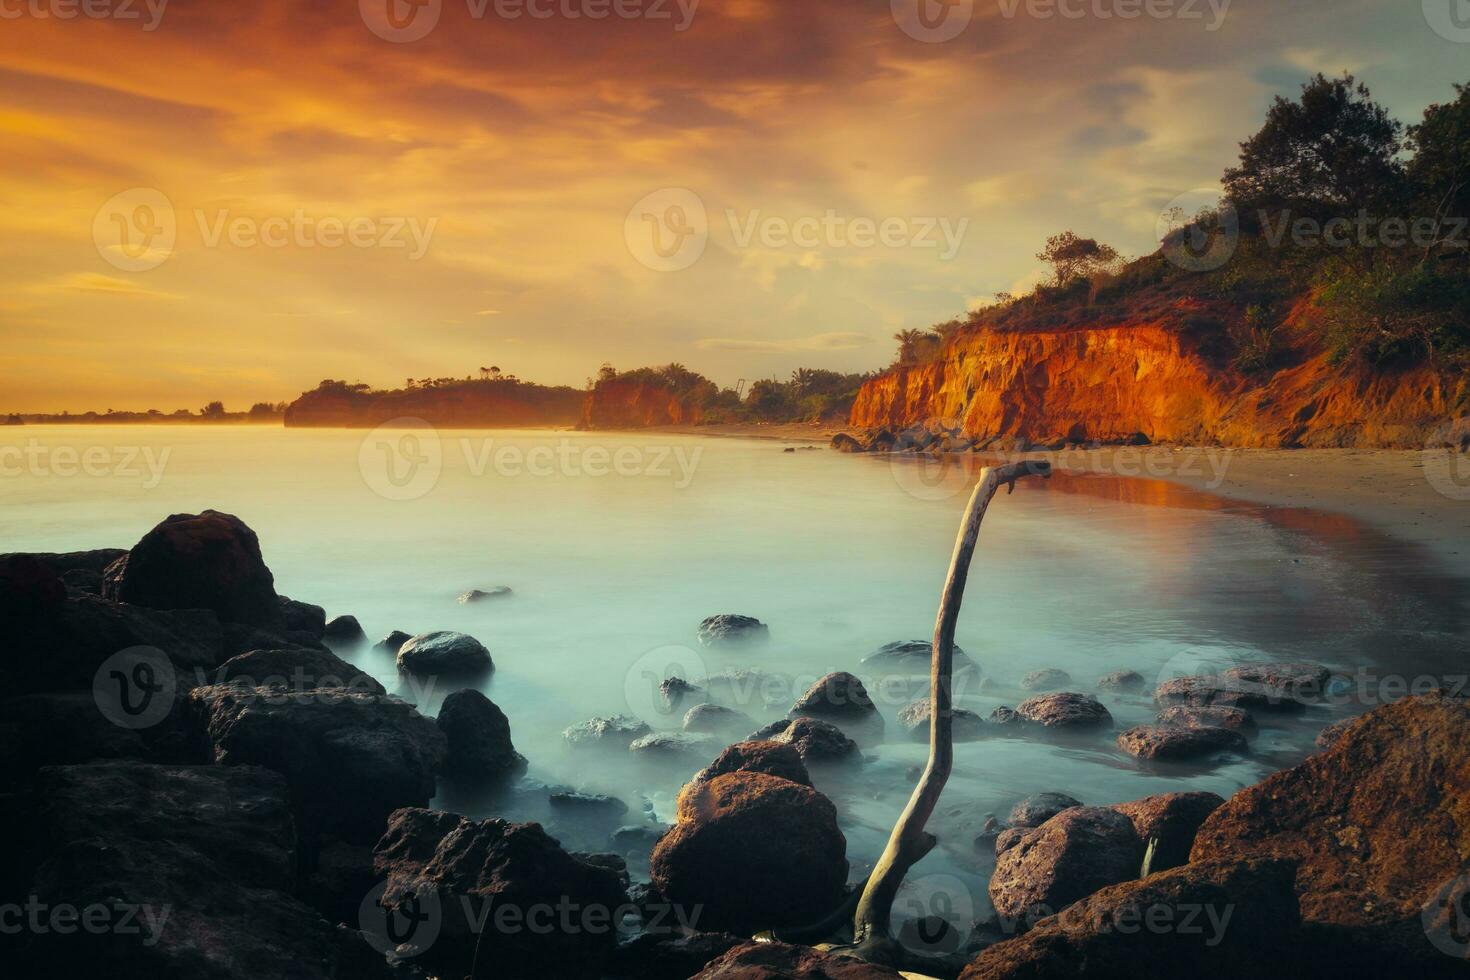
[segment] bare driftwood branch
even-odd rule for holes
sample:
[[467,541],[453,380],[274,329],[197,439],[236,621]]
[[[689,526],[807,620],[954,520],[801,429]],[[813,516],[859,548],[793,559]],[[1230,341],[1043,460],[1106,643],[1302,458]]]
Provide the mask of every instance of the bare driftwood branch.
[[930,679],[931,715],[929,760],[865,887],[854,917],[854,946],[839,951],[873,962],[897,964],[902,951],[889,932],[892,904],[909,869],[935,847],[938,840],[924,829],[953,768],[952,702],[953,647],[956,624],[978,534],[989,503],[1003,484],[1013,491],[1016,480],[1030,476],[1050,476],[1050,465],[1043,461],[1028,461],[983,469],[959,529],[939,607],[933,640]]

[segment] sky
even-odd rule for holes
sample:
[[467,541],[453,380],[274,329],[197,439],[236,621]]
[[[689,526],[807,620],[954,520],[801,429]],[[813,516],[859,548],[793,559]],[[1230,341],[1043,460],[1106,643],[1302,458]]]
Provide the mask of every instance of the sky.
[[1276,94],[1293,94],[1310,73],[1353,71],[1406,123],[1470,78],[1470,18],[1459,0],[818,0],[0,0],[0,411],[194,409],[218,397],[232,410],[291,398],[328,377],[394,388],[410,377],[464,376],[491,365],[530,381],[581,386],[606,361],[621,369],[677,361],[726,385],[813,367],[867,371],[890,363],[894,331],[931,326],[1040,279],[1036,253],[1048,235],[1069,228],[1137,256],[1156,247],[1159,215],[1177,198],[1213,188]]

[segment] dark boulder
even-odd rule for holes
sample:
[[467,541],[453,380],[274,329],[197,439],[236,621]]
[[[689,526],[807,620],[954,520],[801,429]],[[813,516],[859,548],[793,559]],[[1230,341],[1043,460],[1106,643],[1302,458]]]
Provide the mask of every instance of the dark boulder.
[[730,745],[708,766],[695,775],[693,782],[707,781],[721,775],[736,772],[758,772],[783,778],[802,785],[811,786],[810,776],[799,752],[793,745],[769,741],[746,741]]
[[704,647],[711,647],[741,644],[765,640],[769,634],[768,627],[756,618],[737,614],[720,614],[706,618],[700,624],[697,631],[697,638]]
[[1113,719],[1107,708],[1090,695],[1066,692],[1041,695],[1023,702],[1014,710],[1027,722],[1057,731],[1082,731],[1112,727]]
[[27,621],[49,615],[67,599],[67,589],[58,572],[35,556],[22,553],[0,555],[0,613],[8,622],[16,620]]
[[799,718],[775,722],[760,729],[750,737],[751,742],[766,740],[793,746],[806,765],[861,762],[861,754],[858,745],[833,724],[813,718]]
[[340,646],[350,646],[366,642],[366,635],[358,620],[353,615],[337,615],[326,623],[322,635],[322,639],[329,643]]
[[829,445],[832,449],[846,453],[862,453],[866,451],[865,446],[857,439],[846,433],[838,433],[832,437]]
[[171,700],[171,708],[157,723],[137,728],[127,728],[116,724],[101,712],[91,690],[36,693],[0,700],[0,784],[12,789],[29,784],[36,772],[44,766],[74,765],[97,760],[133,760],[160,763],[184,764],[197,761],[177,700]]
[[1015,804],[1010,812],[1008,820],[1012,827],[1023,828],[1033,828],[1039,826],[1066,809],[1083,805],[1081,802],[1065,794],[1053,792],[1045,792],[1026,797]]
[[884,722],[861,680],[849,672],[833,672],[816,681],[794,704],[788,713],[789,718],[815,718],[833,723],[855,739],[879,740],[883,734]]
[[1115,804],[1112,808],[1128,817],[1145,847],[1153,842],[1153,853],[1149,864],[1150,872],[1158,872],[1186,864],[1198,830],[1208,816],[1226,802],[1219,795],[1208,792],[1177,792],[1156,795],[1125,803]]
[[272,574],[262,559],[259,542],[254,532],[235,516],[207,509],[199,514],[175,514],[156,525],[104,574],[104,596],[117,601],[158,609],[211,609],[221,621],[268,625],[279,621],[280,608]]
[[1448,960],[1434,944],[1434,929],[1426,930],[1426,909],[1444,898],[1446,885],[1465,876],[1470,848],[1470,700],[1440,692],[1404,699],[1372,711],[1346,730],[1329,749],[1238,793],[1212,814],[1198,832],[1190,857],[1195,862],[1253,857],[1278,857],[1299,863],[1296,886],[1305,931],[1326,964],[1345,964],[1365,975],[1438,975]]
[[732,948],[744,944],[747,940],[729,933],[697,932],[685,935],[666,928],[641,935],[619,947],[606,967],[606,976],[614,980],[686,980]]
[[679,795],[677,824],[660,840],[651,858],[651,878],[661,894],[676,906],[703,907],[700,926],[740,932],[815,922],[835,910],[841,901],[847,876],[846,844],[830,800],[811,788],[765,773],[737,772],[690,784]]
[[317,639],[321,638],[326,627],[325,611],[323,607],[278,595],[279,613],[279,626],[283,631],[304,633]]
[[435,723],[445,736],[447,751],[444,766],[445,776],[465,784],[480,784],[491,783],[526,771],[529,763],[513,746],[509,720],[500,708],[478,690],[467,689],[453,692],[445,698]]
[[[498,819],[475,821],[452,814],[415,808],[395,811],[384,834],[374,847],[374,869],[386,882],[379,901],[386,913],[423,915],[427,895],[437,911],[437,939],[414,961],[441,975],[464,977],[478,960],[479,976],[525,980],[542,977],[590,978],[598,976],[603,961],[613,952],[617,939],[615,915],[627,899],[617,871],[585,862],[568,853],[537,824],[517,824]],[[484,915],[483,930],[476,920]]]
[[384,687],[369,675],[327,650],[308,648],[260,649],[232,657],[208,675],[211,682],[243,684],[248,687],[278,687],[300,691],[322,688],[345,688],[376,694],[386,694]]
[[[906,640],[887,643],[860,661],[864,666],[891,671],[905,670],[917,675],[928,676],[932,659],[932,643],[927,640]],[[952,648],[952,668],[957,673],[966,670],[978,670],[978,666],[956,643]]]
[[1187,761],[1214,757],[1225,753],[1244,754],[1250,750],[1244,735],[1230,729],[1207,727],[1186,728],[1145,725],[1134,727],[1117,735],[1117,743],[1120,749],[1137,758],[1147,761]]
[[327,688],[300,692],[218,685],[194,689],[189,698],[195,727],[205,741],[212,761],[224,765],[260,765],[285,774],[301,814],[303,831],[313,838],[330,834],[350,842],[368,843],[379,837],[388,814],[401,807],[426,805],[435,793],[435,778],[446,757],[446,739],[437,726],[404,702],[390,696]]
[[384,652],[395,656],[401,648],[412,636],[404,631],[394,630],[373,646],[375,651]]
[[462,677],[483,675],[495,669],[488,650],[476,639],[466,634],[452,631],[437,631],[412,637],[399,648],[396,658],[400,671],[418,675]]
[[1145,849],[1128,817],[1114,810],[1097,807],[1071,807],[1034,828],[998,856],[988,893],[999,916],[1024,924],[1052,914],[1106,886],[1138,877]]
[[[1290,862],[1261,860],[1191,865],[1107,887],[1054,916],[1041,920],[1024,935],[990,946],[960,974],[962,980],[1115,980],[1119,978],[1188,978],[1192,980],[1275,980],[1318,975],[1295,968],[1298,918]],[[1360,976],[1364,974],[1338,973],[1321,976]]]
[[599,819],[616,820],[628,812],[628,805],[615,797],[598,794],[585,793],[572,790],[559,790],[551,793],[548,798],[550,807],[554,810],[578,817],[590,817]]

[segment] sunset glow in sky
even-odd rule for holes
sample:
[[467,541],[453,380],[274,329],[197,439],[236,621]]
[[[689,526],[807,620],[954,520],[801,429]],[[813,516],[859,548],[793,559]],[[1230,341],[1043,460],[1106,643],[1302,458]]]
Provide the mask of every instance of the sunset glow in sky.
[[[174,408],[288,399],[327,376],[397,387],[406,376],[463,376],[491,363],[529,380],[580,385],[606,360],[622,369],[677,360],[726,384],[816,366],[862,371],[889,363],[894,331],[952,318],[1002,290],[1027,289],[1041,273],[1033,255],[1048,235],[1069,227],[1133,254],[1153,250],[1158,213],[1180,194],[1214,185],[1275,94],[1292,94],[1310,72],[1352,70],[1407,123],[1470,76],[1470,34],[1435,27],[1420,0],[953,0],[914,20],[902,0],[455,0],[155,0],[111,0],[42,0],[0,0],[0,319],[5,411]],[[1173,17],[1118,16],[1150,6]]]

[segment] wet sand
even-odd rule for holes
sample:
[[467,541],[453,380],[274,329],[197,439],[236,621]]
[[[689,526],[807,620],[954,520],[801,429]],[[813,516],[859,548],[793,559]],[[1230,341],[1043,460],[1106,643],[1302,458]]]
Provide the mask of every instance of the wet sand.
[[[1470,457],[1440,451],[1352,449],[1225,449],[1217,447],[1158,447],[1106,447],[1101,449],[1017,454],[1007,457],[1046,459],[1067,472],[1100,474],[1170,481],[1201,491],[1268,507],[1299,508],[1349,515],[1396,537],[1425,547],[1450,570],[1470,577]],[[833,434],[847,430],[839,424],[781,423],[664,427],[662,431],[721,437],[762,438],[797,445],[826,445]]]

